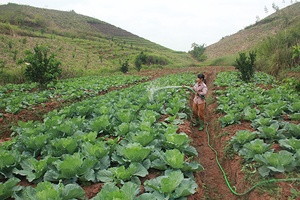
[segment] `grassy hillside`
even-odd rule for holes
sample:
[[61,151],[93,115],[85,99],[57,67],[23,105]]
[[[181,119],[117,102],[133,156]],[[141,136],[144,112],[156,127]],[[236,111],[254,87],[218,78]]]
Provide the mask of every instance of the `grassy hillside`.
[[[19,60],[23,58],[25,50],[32,49],[37,44],[42,44],[48,46],[51,52],[55,53],[57,58],[62,62],[63,73],[62,78],[92,75],[104,75],[119,72],[122,63],[129,60],[129,71],[134,71],[134,61],[137,55],[143,52],[156,58],[167,60],[168,64],[165,66],[154,64],[147,66],[143,66],[142,70],[146,69],[183,67],[199,65],[189,54],[172,50],[147,40],[115,26],[94,18],[78,14],[73,11],[62,11],[38,8],[10,3],[6,5],[0,5],[0,83],[6,83],[11,82],[16,83],[24,81],[24,74],[25,66],[17,64]],[[201,65],[233,65],[238,53],[244,51],[264,49],[280,40],[286,43],[288,47],[286,51],[285,60],[291,53],[292,45],[297,44],[300,31],[300,3],[294,3],[293,5],[286,7],[232,35],[224,37],[218,42],[207,47],[205,53],[208,59]],[[277,45],[277,49],[273,49],[268,52],[259,52],[258,59],[261,69],[274,75],[278,74],[283,69],[287,69],[291,68],[290,63],[284,62],[279,62],[283,56],[278,49],[282,49],[282,44]]]
[[[122,29],[97,19],[75,13],[74,11],[61,11],[37,8],[29,6],[8,3],[10,4],[0,6],[0,64],[2,63],[3,70],[0,66],[0,82],[24,82],[23,74],[24,66],[17,64],[19,59],[24,57],[24,50],[31,49],[37,44],[42,44],[48,46],[51,52],[55,53],[57,58],[62,62],[63,73],[63,77],[72,77],[77,76],[107,74],[119,71],[122,62],[129,59],[129,70],[134,70],[134,58],[141,52],[168,60],[168,65],[164,67],[183,67],[195,64],[193,60],[188,53],[174,51],[133,34]],[[163,67],[162,66],[153,65],[145,68]]]
[[236,33],[229,36],[224,37],[218,42],[207,47],[205,52],[208,58],[208,61],[216,64],[224,62],[225,63],[232,62],[239,52],[246,51],[257,48],[259,44],[267,38],[267,37],[274,36],[283,30],[288,29],[292,27],[299,27],[300,17],[300,1],[278,11],[259,21],[252,25],[248,26],[244,29]]

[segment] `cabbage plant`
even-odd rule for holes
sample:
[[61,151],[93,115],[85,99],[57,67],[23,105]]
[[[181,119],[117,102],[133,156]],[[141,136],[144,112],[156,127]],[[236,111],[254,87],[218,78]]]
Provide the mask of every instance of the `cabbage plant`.
[[146,180],[144,184],[145,186],[146,191],[152,193],[156,196],[161,197],[157,199],[174,199],[187,196],[195,193],[198,186],[194,180],[185,178],[184,177],[183,173],[179,170],[174,171],[172,170],[166,170],[164,174],[164,175],[158,177],[154,179]]
[[233,145],[233,149],[236,151],[237,151],[246,143],[252,140],[257,136],[258,132],[252,132],[248,130],[240,130],[236,132],[234,136],[230,139],[230,143]]
[[243,145],[243,147],[238,151],[239,155],[241,155],[244,159],[249,160],[251,161],[257,153],[258,154],[262,154],[267,151],[271,149],[271,144],[269,144],[265,143],[262,139],[255,139]]
[[280,173],[286,172],[290,172],[294,170],[296,166],[296,159],[293,153],[289,152],[285,150],[282,150],[277,153],[269,152],[265,152],[264,154],[260,155],[255,155],[254,160],[258,162],[261,166],[258,170],[259,170],[260,175],[264,177],[269,175],[271,173],[281,172]]

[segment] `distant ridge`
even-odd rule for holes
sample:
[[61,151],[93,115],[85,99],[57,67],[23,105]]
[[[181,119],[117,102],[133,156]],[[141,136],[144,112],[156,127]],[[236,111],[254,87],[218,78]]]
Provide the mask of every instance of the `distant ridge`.
[[119,72],[123,63],[128,62],[129,67],[129,72],[136,70],[135,63],[136,57],[142,53],[142,52],[148,56],[149,62],[143,66],[143,69],[172,68],[181,68],[199,65],[188,53],[180,51],[175,51],[151,41],[138,36],[125,30],[100,20],[84,15],[78,14],[74,11],[61,11],[34,7],[26,5],[20,5],[12,3],[4,5],[0,5],[0,83],[20,83],[24,82],[24,65],[19,64],[24,57],[27,50],[33,50],[36,45],[43,45],[47,47],[51,53],[54,53],[61,62],[63,71],[61,78],[65,78],[95,75],[113,74]]
[[211,45],[207,46],[205,53],[209,59],[213,59],[226,56],[235,55],[242,51],[248,50],[254,47],[257,43],[261,41],[268,36],[276,34],[277,32],[281,30],[292,26],[299,25],[300,19],[300,2],[298,2],[286,7],[259,21],[232,35],[223,37],[220,41]]
[[[100,20],[87,16],[79,14],[72,10],[70,11],[62,11],[50,9],[39,8],[31,6],[26,5],[22,5],[11,3],[4,5],[0,5],[0,22],[5,23],[9,23],[23,29],[23,31],[15,32],[20,35],[25,34],[24,30],[33,29],[37,31],[37,30],[41,30],[45,33],[51,33],[64,36],[71,37],[79,36],[83,37],[113,38],[113,37],[125,39],[131,38],[138,39],[141,44],[147,43],[151,42],[125,30]],[[1,34],[1,28],[0,31]]]

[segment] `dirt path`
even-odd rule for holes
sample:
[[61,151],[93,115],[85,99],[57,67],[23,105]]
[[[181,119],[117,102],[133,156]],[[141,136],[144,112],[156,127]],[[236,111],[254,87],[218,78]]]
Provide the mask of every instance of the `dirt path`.
[[[196,179],[200,189],[193,195],[188,198],[188,200],[257,200],[288,200],[291,194],[291,189],[299,190],[299,184],[292,182],[283,182],[271,185],[268,192],[257,188],[242,196],[237,196],[231,192],[216,161],[216,153],[209,147],[208,142],[218,152],[218,159],[227,176],[232,188],[238,193],[242,193],[246,191],[257,182],[252,180],[252,184],[245,178],[246,176],[242,170],[242,160],[237,154],[231,159],[225,158],[226,154],[224,150],[227,143],[237,130],[243,130],[247,129],[254,131],[249,122],[245,122],[238,124],[222,128],[218,121],[221,116],[222,115],[216,112],[217,104],[213,93],[216,88],[213,84],[217,74],[221,71],[232,70],[232,68],[206,68],[204,72],[207,78],[207,83],[209,90],[207,97],[206,114],[207,130],[199,131],[197,126],[190,129],[189,134],[192,140],[192,145],[197,149],[199,161],[204,168],[204,170],[195,174]],[[296,200],[300,200],[300,196],[294,199]],[[192,102],[192,97],[190,101]]]
[[[204,170],[196,174],[196,178],[199,186],[199,191],[187,199],[189,200],[212,199],[235,199],[235,196],[231,193],[226,184],[223,178],[223,176],[217,164],[215,159],[216,155],[210,148],[208,144],[210,138],[210,143],[214,143],[213,141],[215,136],[218,132],[216,121],[214,114],[215,104],[210,104],[212,100],[213,96],[212,91],[213,86],[213,82],[217,74],[220,69],[212,68],[214,69],[206,69],[204,72],[206,76],[206,79],[209,90],[207,97],[206,116],[207,128],[202,131],[199,131],[197,126],[195,127],[191,127],[191,137],[193,141],[192,144],[197,150],[200,163],[204,166]],[[220,145],[216,147],[216,151],[220,151],[222,147]],[[210,135],[209,139],[206,131],[207,130]]]

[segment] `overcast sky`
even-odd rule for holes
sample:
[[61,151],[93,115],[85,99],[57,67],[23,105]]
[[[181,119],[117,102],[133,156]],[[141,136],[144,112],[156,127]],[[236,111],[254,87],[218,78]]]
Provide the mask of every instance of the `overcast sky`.
[[0,4],[6,4],[9,2],[43,8],[65,11],[73,10],[77,13],[93,17],[123,29],[151,41],[171,49],[181,51],[190,51],[192,43],[196,43],[200,45],[204,44],[207,46],[217,42],[223,37],[233,34],[256,22],[257,18],[262,19],[276,11],[271,7],[273,3],[281,9],[297,1],[295,0],[150,0],[55,0],[0,0]]

